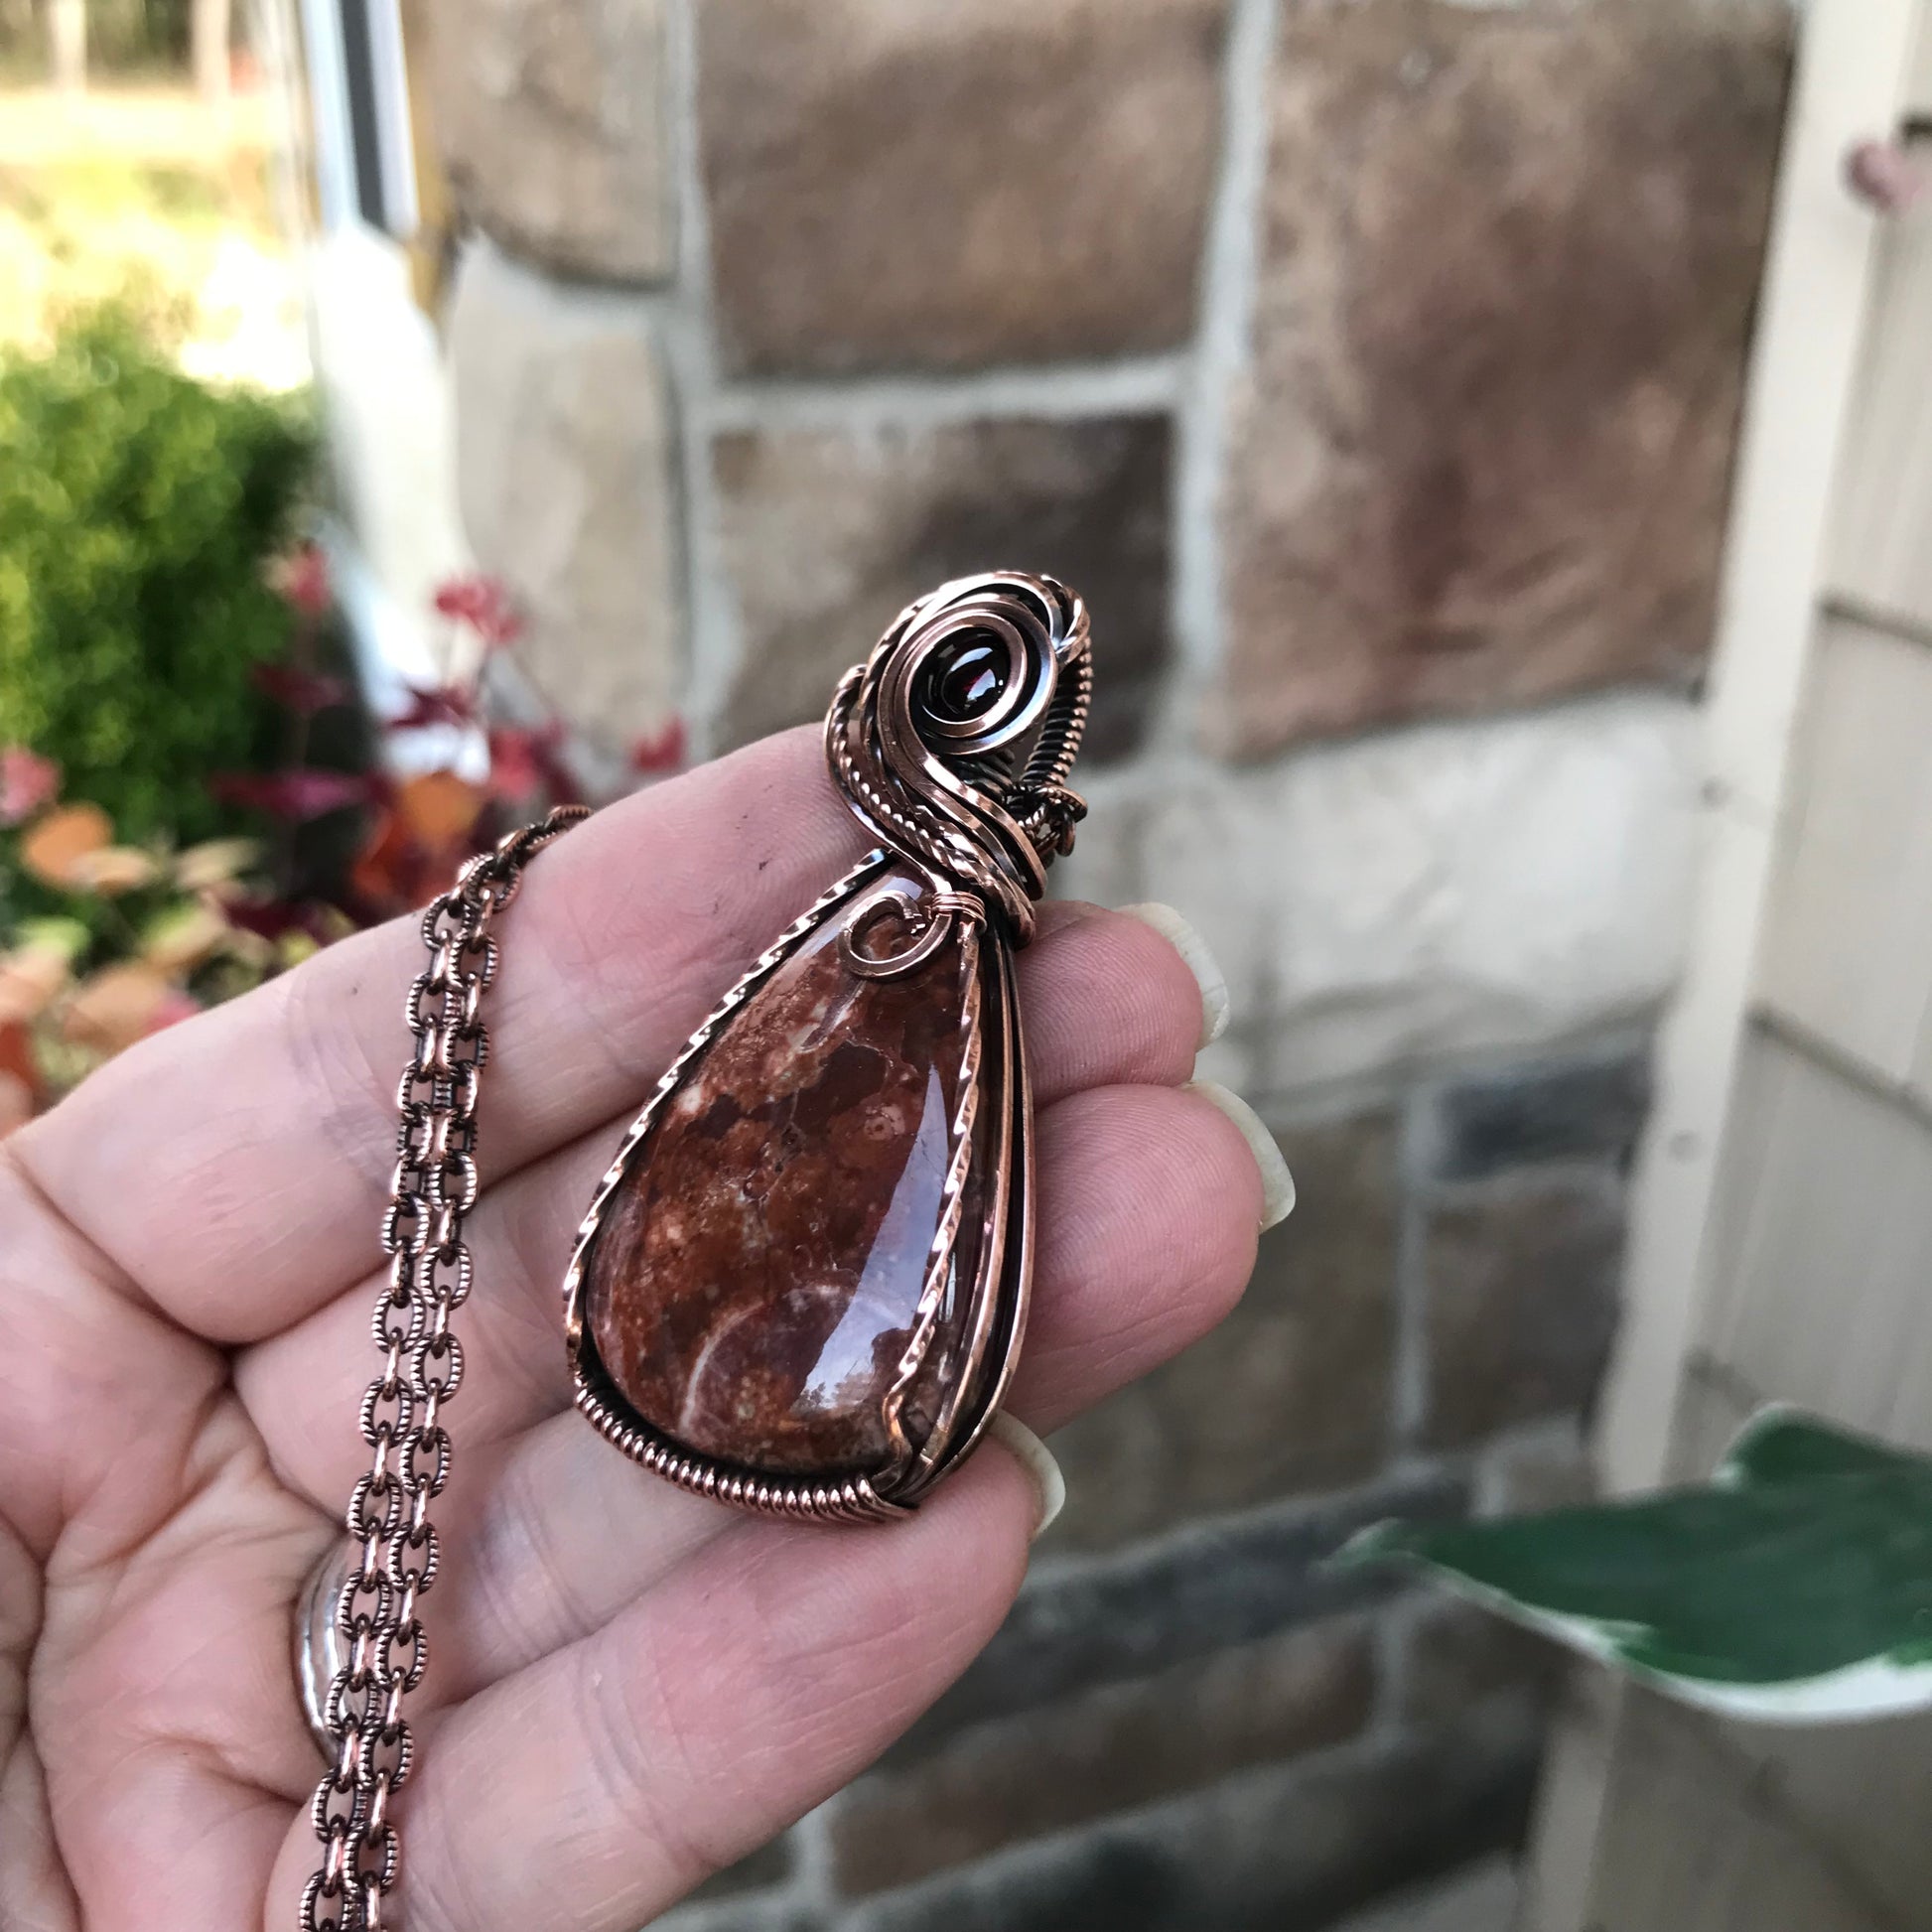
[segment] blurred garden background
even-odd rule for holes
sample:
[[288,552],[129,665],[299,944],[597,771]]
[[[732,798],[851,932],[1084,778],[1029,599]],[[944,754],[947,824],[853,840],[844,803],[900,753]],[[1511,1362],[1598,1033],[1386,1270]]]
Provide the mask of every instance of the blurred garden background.
[[81,10],[54,0],[0,14],[0,638],[1,914],[8,944],[0,976],[0,1119],[16,1121],[128,1038],[216,992],[267,968],[268,938],[226,958],[219,898],[255,862],[254,827],[215,796],[213,774],[258,760],[269,726],[254,677],[284,652],[292,614],[268,582],[264,561],[293,543],[315,473],[306,326],[291,236],[273,215],[270,128],[260,85],[223,7],[136,5]]
[[285,969],[337,935],[419,902],[519,810],[579,789],[556,755],[559,735],[525,695],[516,722],[485,723],[481,692],[489,657],[522,629],[503,586],[453,567],[428,587],[400,659],[358,652],[323,540],[340,496],[314,382],[314,234],[319,198],[291,69],[279,93],[255,47],[278,44],[273,17],[204,0],[37,1],[0,14],[0,1131],[23,1120],[131,1040]]

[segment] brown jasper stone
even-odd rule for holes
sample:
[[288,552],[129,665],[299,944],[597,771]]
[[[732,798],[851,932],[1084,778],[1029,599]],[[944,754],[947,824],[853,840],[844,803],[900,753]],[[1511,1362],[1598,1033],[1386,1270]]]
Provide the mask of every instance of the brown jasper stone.
[[[883,1407],[913,1325],[952,1156],[964,1043],[963,1011],[977,948],[956,938],[905,978],[862,980],[839,961],[836,918],[812,936],[732,1019],[668,1100],[623,1183],[609,1203],[586,1265],[586,1320],[610,1379],[643,1420],[688,1449],[745,1468],[796,1474],[881,1471],[895,1453]],[[963,1241],[928,1360],[956,1355],[969,1312],[972,1243]],[[915,1446],[931,1415],[917,1398],[905,1418]],[[969,1176],[964,1228],[976,1227],[981,1176]],[[867,941],[877,951],[905,943],[878,926]]]

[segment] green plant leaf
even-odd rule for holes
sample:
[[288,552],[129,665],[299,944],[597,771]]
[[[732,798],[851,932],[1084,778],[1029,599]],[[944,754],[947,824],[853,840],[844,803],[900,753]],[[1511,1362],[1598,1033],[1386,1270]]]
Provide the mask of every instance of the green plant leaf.
[[1738,1718],[1785,1723],[1849,1721],[1932,1708],[1932,1462],[1784,1408],[1770,1408],[1747,1423],[1709,1484],[1529,1517],[1444,1526],[1383,1524],[1363,1532],[1340,1553],[1337,1562],[1404,1561],[1421,1567],[1454,1590],[1681,1700]]
[[47,916],[19,921],[11,937],[14,944],[24,949],[60,952],[70,962],[78,958],[90,942],[91,934],[86,924],[77,919],[62,916]]

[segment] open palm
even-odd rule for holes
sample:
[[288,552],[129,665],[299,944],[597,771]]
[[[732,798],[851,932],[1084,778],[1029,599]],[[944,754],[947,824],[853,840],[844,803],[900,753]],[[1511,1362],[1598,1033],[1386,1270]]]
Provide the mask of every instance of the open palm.
[[[625,1124],[692,1027],[773,934],[857,854],[859,838],[804,732],[772,740],[604,813],[539,859],[504,925],[482,1109],[483,1190],[470,1223],[479,1286],[460,1316],[468,1372],[451,1417],[458,1456],[441,1515],[446,1566],[426,1608],[433,1662],[414,1707],[421,1754],[398,1808],[404,1848],[398,1916],[418,1932],[628,1931],[851,1778],[939,1694],[995,1631],[1023,1577],[1035,1496],[1020,1465],[998,1449],[980,1455],[906,1524],[886,1530],[794,1527],[739,1517],[673,1489],[614,1453],[570,1410],[557,1288],[576,1222]],[[0,1149],[0,1918],[10,1932],[289,1928],[317,1850],[306,1807],[320,1769],[289,1664],[292,1605],[366,1456],[355,1410],[375,1360],[367,1317],[385,1274],[377,1237],[393,1153],[394,1088],[408,1048],[399,996],[421,962],[413,920],[340,944],[285,979],[132,1049]],[[1262,1196],[1242,1134],[1185,1090],[1200,1026],[1200,992],[1176,953],[1145,923],[1086,907],[1057,907],[1021,965],[1039,1118],[1041,1228],[1033,1330],[1010,1406],[1044,1431],[1179,1348],[1223,1313],[1247,1277]]]

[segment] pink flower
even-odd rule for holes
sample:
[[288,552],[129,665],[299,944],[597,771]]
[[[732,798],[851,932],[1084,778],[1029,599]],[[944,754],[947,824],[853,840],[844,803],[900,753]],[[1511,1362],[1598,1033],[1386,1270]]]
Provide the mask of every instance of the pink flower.
[[61,766],[21,746],[0,747],[0,825],[13,826],[21,823],[57,797],[62,779]]

